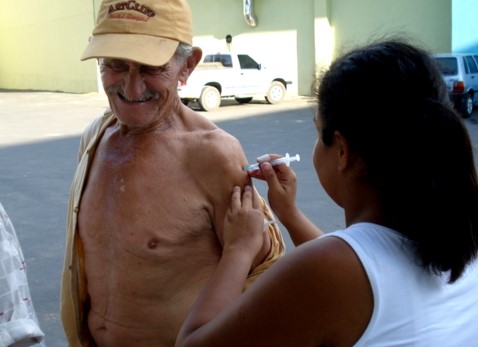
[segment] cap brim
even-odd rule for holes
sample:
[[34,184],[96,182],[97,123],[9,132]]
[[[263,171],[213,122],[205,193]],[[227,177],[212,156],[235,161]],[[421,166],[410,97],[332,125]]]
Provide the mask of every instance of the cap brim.
[[174,54],[178,46],[179,42],[174,40],[154,36],[134,34],[101,34],[92,36],[88,45],[84,51],[80,59],[85,60],[93,58],[116,58],[134,61],[146,65],[157,66],[161,66],[167,63]]

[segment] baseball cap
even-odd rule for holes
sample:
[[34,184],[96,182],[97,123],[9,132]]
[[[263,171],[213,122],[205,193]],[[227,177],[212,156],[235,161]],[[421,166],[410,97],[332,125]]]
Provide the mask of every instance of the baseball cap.
[[175,52],[179,42],[192,45],[192,17],[190,7],[186,0],[103,0],[100,6],[97,22],[88,45],[81,56],[81,61],[93,58],[114,58],[130,60],[146,65],[159,66],[163,65],[169,61]]

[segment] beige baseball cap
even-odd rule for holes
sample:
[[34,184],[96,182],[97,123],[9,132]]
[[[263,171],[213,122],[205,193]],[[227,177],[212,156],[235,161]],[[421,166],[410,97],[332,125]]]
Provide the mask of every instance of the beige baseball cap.
[[169,61],[175,52],[179,42],[192,45],[192,17],[190,7],[186,0],[103,0],[98,15],[97,23],[94,29],[88,45],[82,55],[80,60],[85,60],[93,58],[114,58],[130,60],[146,65],[157,66],[163,65]]

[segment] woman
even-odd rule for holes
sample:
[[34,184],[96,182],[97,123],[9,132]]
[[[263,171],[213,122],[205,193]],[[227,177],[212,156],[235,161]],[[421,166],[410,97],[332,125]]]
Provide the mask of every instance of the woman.
[[426,51],[399,40],[387,40],[351,51],[335,61],[321,79],[318,90],[319,107],[315,119],[318,135],[313,154],[313,160],[320,182],[330,197],[344,209],[346,229],[324,235],[300,212],[295,203],[296,181],[294,172],[284,165],[272,168],[269,163],[261,163],[261,170],[252,176],[267,180],[269,202],[276,215],[288,230],[297,247],[274,265],[242,296],[241,289],[252,260],[261,246],[262,217],[250,187],[234,190],[226,221],[223,256],[218,267],[190,313],[178,337],[176,347],[209,346],[301,346],[472,346],[478,339],[478,294],[478,263],[476,259],[478,244],[478,188],[471,143],[464,125],[451,106],[441,76]]

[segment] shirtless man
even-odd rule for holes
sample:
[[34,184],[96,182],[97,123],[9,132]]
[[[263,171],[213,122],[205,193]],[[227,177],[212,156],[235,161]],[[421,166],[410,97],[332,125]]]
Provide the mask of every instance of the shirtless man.
[[[78,169],[73,182],[68,217],[68,231],[62,289],[62,320],[69,346],[130,347],[173,347],[179,329],[198,294],[217,265],[222,252],[221,233],[232,186],[250,184],[250,178],[241,168],[247,164],[243,150],[237,140],[200,115],[183,105],[177,94],[177,83],[186,81],[201,57],[201,49],[192,47],[192,27],[190,10],[185,0],[164,0],[120,1],[104,0],[101,6],[97,25],[82,59],[98,58],[103,85],[109,100],[111,110],[95,121],[84,132],[80,145]],[[251,268],[250,283],[283,253],[284,245],[277,226],[272,224],[264,234],[265,246]],[[267,206],[263,204],[265,219],[272,218]]]

